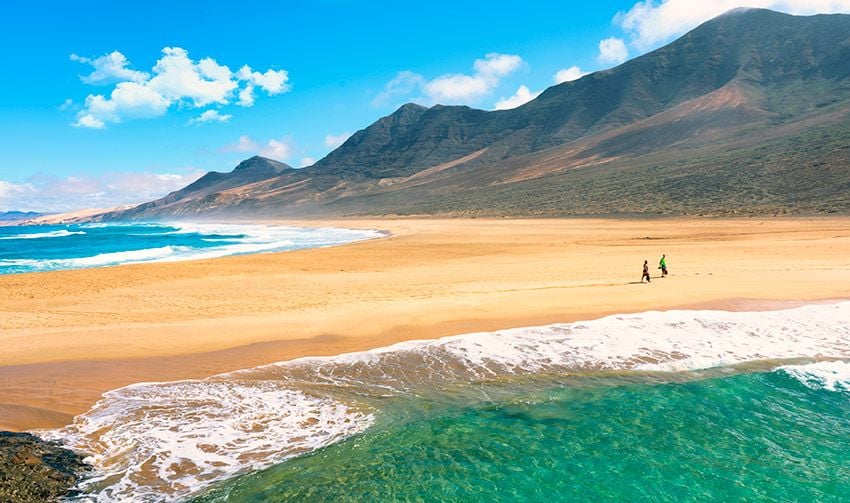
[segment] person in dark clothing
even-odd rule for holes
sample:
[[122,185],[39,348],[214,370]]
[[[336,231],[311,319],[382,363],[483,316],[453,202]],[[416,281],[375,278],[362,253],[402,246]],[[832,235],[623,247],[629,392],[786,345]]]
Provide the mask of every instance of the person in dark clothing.
[[648,262],[649,261],[645,260],[643,266],[643,271],[641,279],[641,283],[643,282],[644,278],[648,281],[646,282],[651,282],[651,278],[650,278]]

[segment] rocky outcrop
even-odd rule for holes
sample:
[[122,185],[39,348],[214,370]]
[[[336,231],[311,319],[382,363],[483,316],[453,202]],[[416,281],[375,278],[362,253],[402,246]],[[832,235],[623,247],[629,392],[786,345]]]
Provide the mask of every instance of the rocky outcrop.
[[20,503],[56,501],[63,496],[68,495],[81,476],[89,467],[82,460],[81,456],[53,442],[48,442],[28,433],[0,432],[0,501]]

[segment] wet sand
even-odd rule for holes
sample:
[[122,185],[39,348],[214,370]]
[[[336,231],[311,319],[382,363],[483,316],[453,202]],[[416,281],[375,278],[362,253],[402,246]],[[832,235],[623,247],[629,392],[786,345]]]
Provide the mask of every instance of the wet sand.
[[[594,220],[588,219],[488,220],[412,219],[303,222],[299,225],[329,225],[389,230],[391,237],[337,247],[186,262],[131,265],[96,269],[0,276],[0,430],[61,426],[89,408],[104,391],[135,382],[193,378],[308,355],[329,355],[378,347],[406,340],[595,318],[609,314],[688,307],[751,310],[784,307],[794,303],[850,298],[850,218],[820,219],[662,220]],[[654,277],[660,254],[667,253],[671,276],[639,284],[642,261],[649,260]]]

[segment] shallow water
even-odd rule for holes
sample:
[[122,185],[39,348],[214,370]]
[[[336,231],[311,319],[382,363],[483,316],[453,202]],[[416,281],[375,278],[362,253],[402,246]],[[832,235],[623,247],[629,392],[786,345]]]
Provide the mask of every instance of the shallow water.
[[[401,403],[384,410],[384,418],[368,432],[263,472],[235,479],[196,501],[201,502],[238,501],[557,501],[836,501],[850,497],[850,465],[847,458],[850,441],[850,381],[836,388],[808,386],[784,371],[715,377],[689,376],[693,381],[669,382],[656,376],[588,377],[557,383],[542,381],[520,385],[517,390],[500,389],[496,400],[476,400],[462,393],[428,403],[426,397]],[[832,363],[844,372],[850,364]]]
[[211,258],[222,256],[329,246],[383,236],[379,231],[329,228],[303,228],[283,226],[213,224],[114,223],[110,224],[79,224],[69,225],[0,227],[0,274],[7,274],[65,269],[74,269],[135,263]]
[[[829,479],[837,444],[847,445],[850,338],[850,302],[766,312],[674,311],[612,316],[593,321],[462,335],[431,341],[412,341],[370,351],[322,358],[303,358],[196,380],[137,384],[106,393],[101,401],[66,428],[39,433],[89,454],[96,471],[80,488],[99,501],[178,501],[214,489],[207,498],[260,502],[268,498],[368,500],[383,493],[398,499],[536,499],[550,491],[592,491],[590,498],[623,496],[639,487],[658,492],[635,495],[639,499],[696,499],[713,491],[735,497],[763,498],[771,476],[793,477],[786,491],[829,493],[847,478]],[[807,471],[791,470],[800,463],[827,484],[805,482]],[[742,478],[737,486],[728,480],[738,469]],[[758,457],[762,450],[777,456]]]

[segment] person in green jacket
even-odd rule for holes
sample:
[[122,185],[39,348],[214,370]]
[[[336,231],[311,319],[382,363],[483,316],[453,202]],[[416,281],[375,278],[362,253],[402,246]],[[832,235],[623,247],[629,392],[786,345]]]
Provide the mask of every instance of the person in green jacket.
[[661,269],[662,273],[661,277],[665,277],[668,273],[666,262],[666,256],[667,255],[663,254],[660,260],[659,267]]

